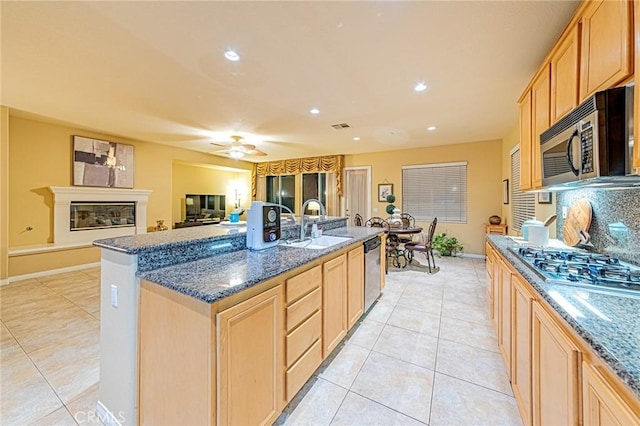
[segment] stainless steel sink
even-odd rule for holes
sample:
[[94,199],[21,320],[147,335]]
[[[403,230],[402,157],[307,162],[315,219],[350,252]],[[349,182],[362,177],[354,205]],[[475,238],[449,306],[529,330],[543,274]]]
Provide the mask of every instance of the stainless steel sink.
[[303,241],[289,242],[285,242],[280,245],[288,247],[302,248],[309,249],[317,249],[315,250],[325,249],[352,239],[351,237],[328,236],[324,235],[318,238],[308,239]]

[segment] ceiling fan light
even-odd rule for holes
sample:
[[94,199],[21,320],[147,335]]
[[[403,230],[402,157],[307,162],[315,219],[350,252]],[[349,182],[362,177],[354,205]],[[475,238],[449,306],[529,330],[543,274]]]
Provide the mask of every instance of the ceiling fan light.
[[229,152],[230,157],[231,157],[235,159],[240,159],[240,158],[244,157],[244,153],[241,151],[237,150],[233,150]]

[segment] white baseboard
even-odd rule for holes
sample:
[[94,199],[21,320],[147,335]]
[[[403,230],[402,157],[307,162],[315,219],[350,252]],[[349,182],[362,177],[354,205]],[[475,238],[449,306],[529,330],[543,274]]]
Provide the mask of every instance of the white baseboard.
[[[123,426],[120,422],[106,406],[99,400],[96,405],[96,410],[98,418],[105,426]],[[136,422],[129,422],[130,424],[134,424]],[[126,419],[121,419],[124,423]]]
[[486,256],[483,254],[467,253],[463,253],[460,255],[461,257],[474,258],[481,259],[485,259]]
[[84,264],[50,270],[21,275],[8,277],[8,278],[0,281],[0,285],[4,285],[13,282],[42,277],[50,275],[81,270],[100,266],[100,262],[94,262],[92,263]]

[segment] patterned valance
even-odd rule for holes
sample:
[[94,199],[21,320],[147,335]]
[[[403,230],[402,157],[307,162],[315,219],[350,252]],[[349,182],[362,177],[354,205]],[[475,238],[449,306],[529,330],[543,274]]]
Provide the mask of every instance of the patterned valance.
[[336,173],[336,182],[338,196],[342,196],[342,173],[344,158],[341,154],[334,156],[329,156],[282,160],[278,161],[259,163],[255,163],[253,167],[252,178],[252,195],[255,200],[257,192],[257,181],[258,177],[286,175],[305,173],[332,172]]

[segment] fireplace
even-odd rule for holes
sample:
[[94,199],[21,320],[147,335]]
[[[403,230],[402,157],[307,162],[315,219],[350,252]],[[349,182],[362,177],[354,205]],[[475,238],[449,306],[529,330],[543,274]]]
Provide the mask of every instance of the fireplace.
[[146,233],[147,227],[147,204],[150,190],[121,189],[113,188],[72,187],[49,187],[50,191],[54,194],[54,244],[91,244],[94,240],[99,239]]

